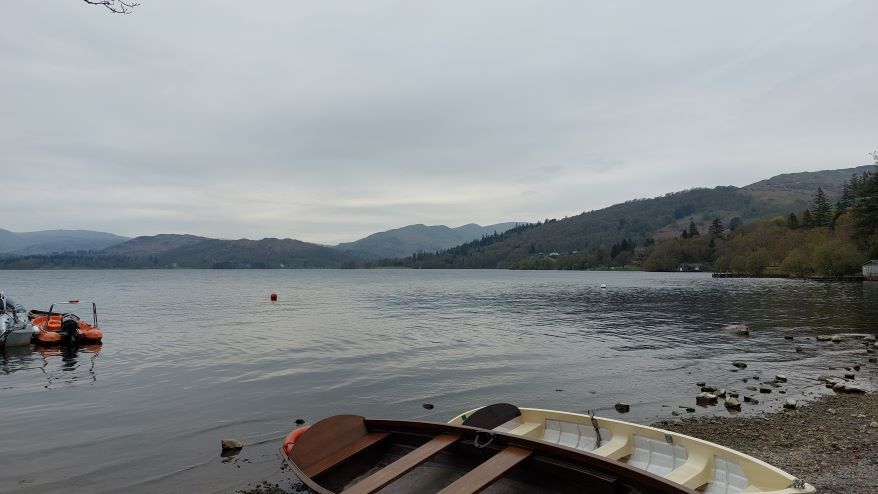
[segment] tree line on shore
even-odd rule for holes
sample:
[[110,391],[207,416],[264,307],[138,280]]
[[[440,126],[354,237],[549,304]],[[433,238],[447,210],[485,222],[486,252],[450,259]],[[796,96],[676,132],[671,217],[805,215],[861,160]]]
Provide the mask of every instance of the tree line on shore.
[[801,277],[813,276],[836,277],[859,273],[862,263],[869,259],[878,257],[878,174],[866,172],[861,175],[855,175],[844,183],[842,196],[832,205],[823,190],[818,187],[811,206],[798,214],[792,212],[788,216],[764,219],[726,231],[720,219],[716,218],[707,233],[702,236],[693,223],[679,237],[659,242],[643,260],[642,267],[647,270],[658,271],[678,270],[681,265],[700,264],[717,271],[756,275],[774,274]]
[[[811,205],[803,211],[751,221],[746,224],[738,217],[731,217],[727,223],[717,216],[703,233],[691,218],[689,224],[677,237],[657,240],[648,237],[640,240],[625,238],[611,245],[604,244],[586,249],[566,252],[547,252],[532,244],[527,247],[529,256],[502,266],[514,269],[641,269],[650,271],[711,270],[753,275],[769,275],[837,277],[859,273],[862,263],[871,258],[878,258],[878,174],[865,172],[851,176],[843,185],[841,196],[833,205],[820,187],[816,191]],[[400,261],[399,265],[410,267],[451,267],[432,265],[436,261],[454,260],[458,267],[481,267],[467,265],[469,254],[495,239],[475,243],[465,248],[456,248],[437,255],[416,256]]]

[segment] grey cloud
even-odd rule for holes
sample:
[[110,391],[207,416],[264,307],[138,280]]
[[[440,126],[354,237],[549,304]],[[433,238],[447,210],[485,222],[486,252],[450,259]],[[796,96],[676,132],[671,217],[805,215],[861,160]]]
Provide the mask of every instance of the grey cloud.
[[[176,231],[230,238],[276,236],[323,242],[350,240],[371,232],[414,223],[465,224],[560,217],[626,200],[699,185],[746,184],[776,173],[857,165],[875,145],[878,35],[872,24],[878,5],[868,1],[647,2],[501,1],[419,3],[411,2],[212,2],[144,0],[131,16],[115,16],[75,0],[49,2],[5,2],[0,8],[0,163],[6,182],[10,229],[93,228],[131,235]],[[76,187],[68,204],[33,201],[29,187],[48,178]]]

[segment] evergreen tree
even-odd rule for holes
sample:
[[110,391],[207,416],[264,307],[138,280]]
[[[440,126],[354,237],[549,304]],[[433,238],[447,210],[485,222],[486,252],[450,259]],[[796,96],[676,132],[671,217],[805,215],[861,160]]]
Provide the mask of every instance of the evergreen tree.
[[722,238],[725,232],[725,228],[720,218],[716,217],[713,221],[709,228],[709,233],[711,236],[711,242],[713,242],[713,238]]
[[690,219],[690,223],[688,229],[688,233],[690,238],[693,238],[699,236],[700,234],[697,227],[692,219]]
[[738,229],[743,223],[740,217],[734,217],[730,220],[729,229],[730,231],[734,231]]
[[687,239],[689,238],[689,234],[687,230],[685,228],[682,232],[681,236],[683,239]]
[[814,206],[813,218],[814,226],[819,227],[830,227],[832,223],[832,208],[825,194],[822,190],[822,188],[818,188],[814,199],[813,208]]
[[[878,243],[878,174],[872,174],[858,187],[853,202],[851,209],[857,235],[862,243],[868,246],[871,240],[872,244]],[[876,164],[878,164],[878,156],[876,156]]]
[[801,226],[806,229],[813,228],[814,226],[814,222],[810,210],[806,209],[802,214],[802,219]]
[[798,218],[795,213],[790,213],[789,217],[787,219],[787,224],[790,229],[798,229],[800,226]]

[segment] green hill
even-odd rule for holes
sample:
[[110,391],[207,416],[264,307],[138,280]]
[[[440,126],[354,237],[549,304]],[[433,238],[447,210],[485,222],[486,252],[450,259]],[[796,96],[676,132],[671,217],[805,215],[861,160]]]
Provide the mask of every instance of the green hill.
[[554,253],[565,254],[593,249],[610,250],[613,245],[627,239],[641,245],[653,239],[679,235],[692,220],[701,231],[706,231],[711,221],[718,216],[727,226],[736,218],[741,222],[801,211],[807,207],[818,187],[823,187],[832,201],[839,196],[843,182],[853,174],[877,168],[871,165],[855,168],[779,175],[741,188],[729,186],[687,190],[649,199],[639,199],[559,220],[552,220],[526,229],[514,230],[508,234],[462,245],[435,255],[419,256],[409,263],[414,267],[429,268],[509,268],[526,259]]

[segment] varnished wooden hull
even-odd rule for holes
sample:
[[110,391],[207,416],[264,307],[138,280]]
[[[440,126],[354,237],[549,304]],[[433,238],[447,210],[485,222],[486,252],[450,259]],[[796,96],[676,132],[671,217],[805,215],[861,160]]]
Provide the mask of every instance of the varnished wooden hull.
[[693,490],[623,463],[518,436],[465,426],[424,422],[368,419],[348,415],[325,418],[297,437],[294,444],[285,444],[282,451],[292,470],[311,491],[322,494],[339,493],[352,494],[425,492],[447,494],[463,494],[479,492],[512,493],[676,494],[696,494]]

